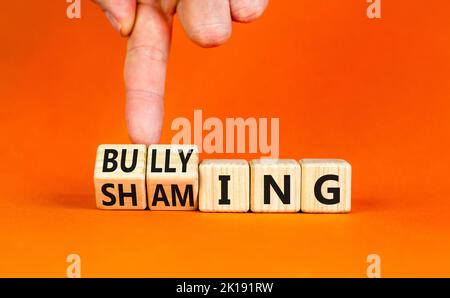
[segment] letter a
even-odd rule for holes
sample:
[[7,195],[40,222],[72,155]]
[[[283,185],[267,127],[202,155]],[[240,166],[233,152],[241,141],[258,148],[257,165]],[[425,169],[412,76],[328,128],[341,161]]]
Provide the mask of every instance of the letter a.
[[374,18],[380,19],[381,17],[381,0],[367,0],[367,3],[372,3],[368,6],[367,11],[367,17],[370,19],[376,19]]
[[67,11],[66,11],[68,19],[80,19],[81,17],[81,0],[66,0],[67,3],[72,3],[67,7]]
[[80,278],[81,276],[81,260],[79,255],[77,254],[71,254],[67,256],[66,261],[68,263],[70,263],[66,270],[66,274],[67,278]]
[[377,254],[371,254],[369,255],[368,255],[366,260],[369,265],[366,272],[368,278],[380,278],[381,276],[381,259],[379,255]]

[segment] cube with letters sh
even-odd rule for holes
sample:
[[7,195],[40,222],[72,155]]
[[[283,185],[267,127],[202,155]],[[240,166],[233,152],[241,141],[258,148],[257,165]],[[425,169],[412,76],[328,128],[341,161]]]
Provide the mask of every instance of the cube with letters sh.
[[147,205],[146,194],[146,186],[145,175],[147,150],[145,145],[111,145],[103,144],[98,147],[97,152],[94,174],[94,179],[96,200],[97,208],[102,209],[145,209]]
[[197,146],[193,145],[150,145],[148,149],[147,170],[147,190],[149,206],[150,210],[196,210],[198,206],[198,169],[199,159]]

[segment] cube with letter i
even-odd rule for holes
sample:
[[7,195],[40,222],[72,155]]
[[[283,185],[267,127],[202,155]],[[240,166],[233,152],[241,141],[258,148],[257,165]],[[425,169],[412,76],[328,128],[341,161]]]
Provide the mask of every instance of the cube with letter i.
[[250,161],[251,175],[251,210],[254,212],[297,212],[300,210],[301,172],[300,166],[297,161],[289,159],[261,159]]
[[199,208],[202,212],[249,212],[249,166],[246,160],[239,159],[239,160],[228,159],[218,160],[213,159],[202,161],[199,167],[200,175]]
[[104,145],[99,146],[97,152],[94,174],[94,181],[97,207],[101,209],[145,209],[147,205],[146,194],[145,172],[147,152],[145,145]]
[[150,145],[148,149],[147,172],[147,189],[149,206],[150,210],[196,210],[198,207],[198,167],[199,159],[197,146],[193,145]]
[[304,159],[300,161],[302,169],[302,196],[301,211],[307,213],[343,213],[350,212],[351,208],[351,166],[346,160],[332,159]]

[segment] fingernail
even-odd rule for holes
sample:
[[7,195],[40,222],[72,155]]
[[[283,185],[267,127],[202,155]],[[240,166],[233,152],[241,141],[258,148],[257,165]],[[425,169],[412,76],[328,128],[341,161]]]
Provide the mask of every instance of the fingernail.
[[111,13],[107,11],[105,14],[107,18],[115,30],[120,33],[121,31],[121,26],[119,22],[117,20]]

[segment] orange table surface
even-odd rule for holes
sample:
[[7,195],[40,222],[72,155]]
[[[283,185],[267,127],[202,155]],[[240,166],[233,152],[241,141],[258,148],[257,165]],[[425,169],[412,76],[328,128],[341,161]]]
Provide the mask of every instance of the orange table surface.
[[[176,19],[167,80],[162,143],[169,143],[174,133],[170,125],[175,117],[192,118],[194,109],[202,109],[204,117],[278,117],[280,121],[280,158],[344,158],[353,165],[353,213],[342,215],[285,214],[208,214],[197,212],[109,212],[95,209],[93,174],[96,147],[102,143],[127,143],[122,72],[126,41],[112,30],[102,12],[89,1],[83,0],[81,20],[67,19],[65,1],[6,1],[0,11],[0,92],[2,106],[0,110],[0,276],[66,276],[66,255],[73,253],[80,254],[82,276],[213,277],[366,277],[366,256],[373,253],[380,255],[382,276],[450,276],[450,198],[449,194],[450,138],[450,1],[382,1],[382,19],[372,21],[366,17],[366,1],[317,0],[272,1],[262,19],[250,25],[235,24],[232,39],[223,48],[201,49],[188,40]],[[200,158],[256,158],[254,154],[202,154]]]

